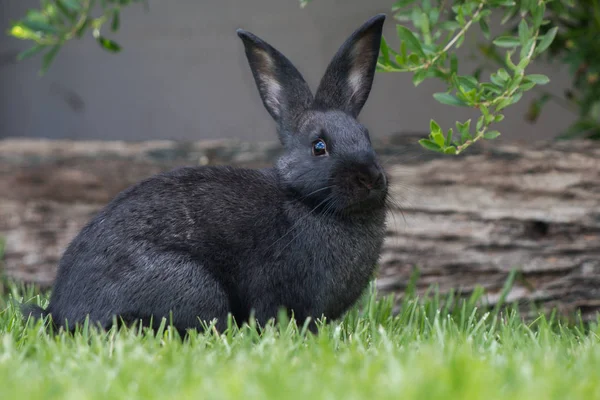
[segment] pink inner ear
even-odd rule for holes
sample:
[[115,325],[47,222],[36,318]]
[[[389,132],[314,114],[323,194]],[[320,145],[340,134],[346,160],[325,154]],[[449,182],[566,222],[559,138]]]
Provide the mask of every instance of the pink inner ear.
[[257,71],[259,73],[260,87],[264,100],[268,107],[278,116],[280,116],[280,110],[281,104],[280,99],[282,88],[280,84],[275,77],[275,65],[273,60],[269,54],[262,49],[257,48],[252,50],[259,61]]
[[360,92],[362,85],[364,73],[360,68],[354,67],[350,72],[348,79],[349,86],[352,92],[352,96],[353,98],[356,94]]
[[368,71],[369,65],[372,55],[372,50],[370,46],[370,40],[369,36],[363,36],[353,46],[350,53],[351,65],[352,65],[348,77],[348,84],[352,91],[352,98],[364,89],[364,79]]

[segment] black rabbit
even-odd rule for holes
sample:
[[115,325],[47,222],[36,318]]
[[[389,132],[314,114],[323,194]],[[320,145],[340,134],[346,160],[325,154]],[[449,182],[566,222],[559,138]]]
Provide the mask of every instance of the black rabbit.
[[217,319],[216,329],[225,329],[228,312],[240,323],[247,320],[252,311],[262,325],[284,308],[302,323],[307,317],[336,319],[357,300],[373,277],[384,238],[388,180],[372,148],[368,130],[355,120],[366,101],[372,86],[385,16],[377,14],[351,35],[334,56],[314,96],[301,75],[288,59],[268,44],[247,31],[238,30],[256,83],[265,107],[277,123],[279,137],[285,149],[273,168],[258,170],[211,166],[181,168],[151,177],[121,192],[80,231],[62,257],[47,311],[33,307],[28,312],[51,316],[55,324],[72,327],[89,317],[91,322],[108,328],[115,317],[127,323],[153,321],[157,325],[164,316],[182,333],[189,328],[201,329],[200,321]]

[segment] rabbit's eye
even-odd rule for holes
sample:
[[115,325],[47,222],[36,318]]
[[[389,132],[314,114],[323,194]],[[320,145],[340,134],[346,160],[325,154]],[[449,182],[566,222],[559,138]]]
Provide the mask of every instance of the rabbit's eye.
[[312,145],[312,151],[314,156],[321,156],[327,154],[327,148],[326,143],[321,139],[317,139],[319,140],[314,141]]

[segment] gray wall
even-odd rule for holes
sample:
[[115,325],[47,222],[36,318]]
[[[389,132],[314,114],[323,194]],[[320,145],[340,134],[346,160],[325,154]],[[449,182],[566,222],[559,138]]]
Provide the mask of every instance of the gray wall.
[[[148,14],[141,6],[132,6],[122,16],[122,30],[114,37],[125,49],[117,56],[102,51],[90,38],[68,44],[59,55],[49,73],[40,79],[36,74],[41,62],[35,58],[17,64],[13,57],[28,44],[0,34],[0,137],[29,137],[138,140],[151,139],[192,140],[223,137],[250,140],[273,140],[274,125],[259,99],[235,29],[241,27],[259,35],[286,54],[297,66],[311,86],[315,87],[329,60],[337,48],[355,28],[373,14],[389,11],[393,0],[354,0],[349,8],[347,0],[315,0],[307,9],[300,9],[297,0],[151,0]],[[458,118],[467,118],[474,115],[467,110],[440,105],[432,99],[431,94],[442,89],[437,82],[426,82],[415,89],[408,74],[381,74],[377,75],[371,96],[360,117],[374,135],[427,130],[430,117],[450,126]],[[522,119],[530,96],[506,112],[507,117],[500,127],[504,134],[502,140],[547,138],[556,134],[573,120],[573,115],[550,103],[538,124],[530,125]],[[5,32],[11,20],[21,17],[28,7],[38,5],[39,0],[1,0],[0,5],[0,32]],[[553,78],[549,90],[559,94],[569,83],[568,75],[555,66],[537,65],[535,71],[548,73]],[[393,41],[395,27],[392,19],[388,18],[384,34]],[[462,53],[466,58],[476,41],[472,38]]]

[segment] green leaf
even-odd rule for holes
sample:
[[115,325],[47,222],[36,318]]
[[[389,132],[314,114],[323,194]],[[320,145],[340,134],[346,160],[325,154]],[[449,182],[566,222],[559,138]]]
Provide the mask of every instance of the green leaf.
[[530,39],[530,35],[529,28],[525,19],[521,19],[521,20],[518,26],[518,32],[519,36],[520,44],[523,45]]
[[519,93],[515,93],[510,99],[511,102],[510,103],[511,105],[517,103],[521,98],[523,94],[522,92],[517,92]]
[[497,85],[490,83],[485,83],[481,84],[481,87],[495,94],[501,94],[502,92],[501,87],[500,89]]
[[511,104],[511,100],[510,98],[506,98],[504,99],[503,99],[496,105],[495,110],[497,112],[505,108]]
[[544,18],[546,8],[545,3],[542,2],[542,3],[535,6],[531,12],[532,14],[534,25],[536,30],[540,27],[543,21],[543,16]]
[[460,6],[462,5],[457,5],[453,7],[453,11],[457,12],[456,13],[456,20],[461,27],[463,27],[466,25],[466,21],[464,17],[464,14],[463,7]]
[[471,118],[464,123],[456,122],[457,129],[458,129],[461,135],[461,143],[465,143],[468,140],[472,140],[472,137],[469,132],[470,130]]
[[504,68],[500,68],[497,72],[497,74],[498,78],[502,80],[502,84],[510,79],[510,76]]
[[437,152],[441,152],[441,149],[439,145],[432,141],[427,139],[420,139],[419,142],[423,148],[424,147],[425,149],[432,150]]
[[416,37],[410,30],[405,27],[401,25],[397,25],[397,32],[398,36],[402,41],[406,43],[407,48],[418,54],[422,57],[426,56],[425,55],[419,40]]
[[57,33],[60,31],[55,27],[42,20],[34,19],[36,20],[25,19],[20,23],[25,27],[30,30],[34,32],[50,33],[52,34]]
[[47,48],[47,46],[45,45],[36,45],[22,52],[17,55],[17,60],[21,61],[22,60],[35,56],[43,50]]
[[523,73],[526,67],[531,63],[532,59],[526,55],[523,55],[523,57],[515,68],[515,70],[514,68],[515,73],[519,75]]
[[490,39],[490,31],[489,26],[486,20],[482,18],[479,22],[480,28],[485,39],[488,40]]
[[431,119],[430,122],[430,132],[433,134],[440,133],[442,132],[441,127],[437,124],[435,120]]
[[111,30],[114,32],[118,31],[120,24],[120,14],[119,10],[115,10],[113,13],[113,16],[111,26]]
[[463,92],[467,92],[471,90],[476,89],[478,88],[478,84],[477,80],[473,77],[469,76],[457,76],[456,78],[458,85]]
[[508,92],[512,92],[518,88],[521,83],[522,79],[523,78],[517,75],[513,77],[510,82],[507,89]]
[[476,131],[480,131],[482,129],[484,122],[484,116],[480,116],[477,121],[476,126]]
[[450,55],[450,71],[452,74],[456,74],[458,70],[458,62],[456,54],[452,53]]
[[466,104],[461,100],[455,96],[449,93],[445,93],[444,92],[440,93],[436,93],[432,96],[439,102],[443,104],[449,105],[460,106],[466,106]]
[[117,43],[113,41],[102,36],[98,36],[96,40],[100,45],[103,48],[108,51],[113,53],[117,53],[121,51],[121,46]]
[[441,30],[445,30],[450,32],[454,32],[455,30],[460,29],[460,25],[457,22],[453,21],[444,21],[438,25],[438,28]]
[[493,73],[490,75],[490,79],[493,84],[500,88],[501,88],[505,85],[503,84],[509,79],[504,78],[497,73]]
[[395,60],[398,65],[402,67],[403,66],[406,64],[406,59],[403,59],[401,55],[399,54],[395,56]]
[[536,51],[538,54],[544,51],[551,45],[555,38],[558,30],[558,27],[553,27],[543,36],[538,46],[537,47]]
[[44,75],[48,70],[59,51],[61,47],[61,45],[54,45],[44,56],[42,62],[42,68],[40,72],[40,75]]
[[463,93],[461,91],[462,96],[457,96],[460,100],[464,101],[466,100],[469,102],[477,102],[477,88],[476,90],[475,88]]
[[39,38],[39,34],[35,32],[24,26],[22,23],[18,22],[19,23],[13,23],[11,28],[8,32],[9,35],[22,40],[28,40],[30,39],[35,40]]
[[63,15],[69,19],[72,23],[75,22],[76,18],[76,13],[72,11],[72,9],[68,6],[67,1],[63,0],[56,0],[56,5],[57,7]]
[[392,7],[392,11],[396,11],[400,9],[404,8],[416,2],[416,0],[399,0],[395,2]]
[[503,25],[505,24],[515,16],[518,12],[518,8],[516,7],[511,7],[509,6],[506,11],[501,20],[501,25]]
[[444,154],[450,154],[452,155],[457,153],[457,151],[455,147],[453,146],[449,146],[444,149]]
[[523,14],[527,13],[529,9],[532,2],[532,0],[521,0],[520,3],[520,8],[521,14]]
[[450,128],[447,133],[445,142],[445,146],[450,146],[452,142],[453,133],[453,129],[451,128]]
[[417,66],[421,64],[421,60],[418,54],[414,53],[411,53],[408,57],[408,64],[412,66]]
[[77,30],[75,33],[77,38],[81,38],[89,27],[91,23],[89,18],[86,18],[85,20]]
[[440,132],[436,133],[433,133],[431,136],[433,140],[438,146],[443,147],[445,142],[445,140],[443,134]]
[[406,42],[402,42],[400,45],[400,55],[403,61],[402,60],[402,64],[406,63],[407,57],[408,59],[407,51]]
[[82,5],[80,1],[74,0],[61,0],[57,1],[65,5],[65,7],[69,8],[69,9],[74,11],[78,11],[82,9]]
[[428,17],[431,24],[434,25],[439,21],[440,11],[440,9],[436,8],[432,8],[429,12],[429,13]]
[[526,79],[539,85],[544,85],[548,83],[549,83],[550,79],[545,75],[541,74],[532,74],[525,76],[525,80]]
[[516,47],[520,45],[520,42],[518,38],[509,36],[500,36],[493,41],[494,45],[505,48],[512,48]]
[[419,85],[423,80],[425,80],[428,74],[428,71],[426,70],[418,70],[413,76],[413,77],[412,81],[415,87]]
[[486,122],[489,116],[490,116],[488,108],[485,105],[481,104],[479,108],[482,113],[486,118]]
[[507,7],[511,7],[515,5],[516,4],[514,0],[495,0],[491,2],[491,5],[494,6],[498,7],[499,6]]
[[380,48],[381,52],[381,53],[384,58],[387,64],[388,61],[389,63],[389,47],[384,37],[382,35],[381,40]]
[[499,135],[500,137],[500,132],[495,130],[491,131],[489,131],[484,133],[483,137],[486,139],[491,140],[497,138]]
[[512,51],[507,51],[505,55],[505,63],[511,70],[515,71],[517,70],[517,66],[513,63],[511,58],[513,53]]
[[[523,46],[520,53],[520,57],[523,63],[529,56],[534,54],[533,49],[536,43],[535,38],[530,38]],[[519,63],[519,67],[524,68],[524,66]]]

